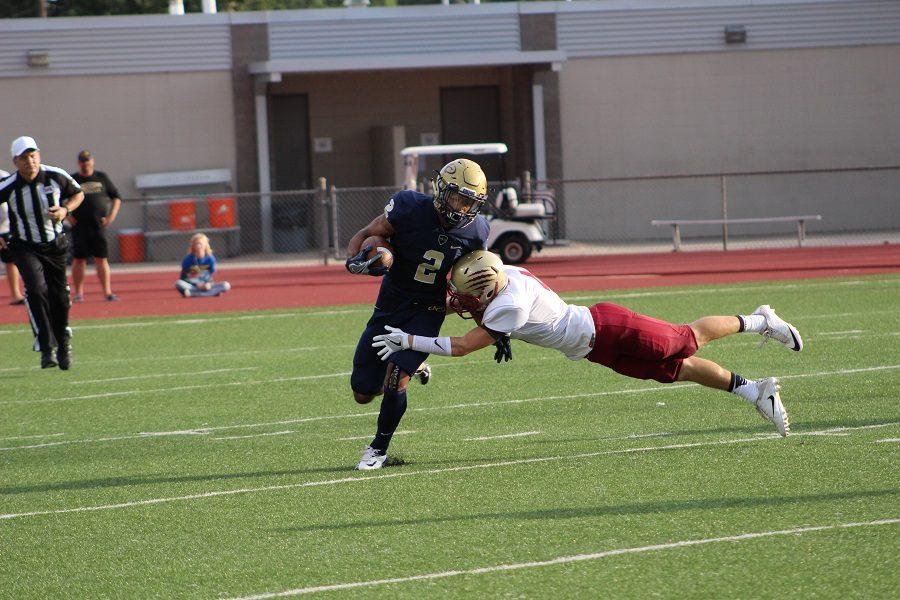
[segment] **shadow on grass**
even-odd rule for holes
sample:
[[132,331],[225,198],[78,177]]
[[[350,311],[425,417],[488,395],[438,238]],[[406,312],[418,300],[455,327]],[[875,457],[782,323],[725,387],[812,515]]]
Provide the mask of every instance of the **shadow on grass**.
[[[0,487],[0,495],[10,495],[40,492],[87,489],[95,489],[164,484],[223,481],[247,478],[262,478],[323,473],[331,473],[348,475],[355,473],[356,457],[351,457],[349,462],[340,466],[236,473],[181,475],[162,476],[150,475],[140,475],[100,478],[83,480],[4,487]],[[436,461],[409,461],[392,454],[388,459],[387,466],[392,467],[436,465],[446,463],[479,463],[491,460],[484,458],[458,459]]]
[[[774,425],[767,424],[761,419],[757,419],[760,424],[755,427],[751,425],[698,429],[677,430],[669,427],[669,431],[656,433],[652,432],[641,433],[638,429],[634,438],[629,438],[625,435],[605,435],[539,439],[535,438],[527,438],[522,440],[523,444],[533,445],[584,442],[637,440],[644,439],[671,438],[681,436],[711,435],[720,434],[754,435],[764,433],[775,434]],[[818,431],[836,428],[856,428],[898,423],[900,420],[897,416],[881,418],[876,418],[853,422],[832,420],[826,421],[796,421],[792,414],[791,425],[791,430],[794,434],[813,431]]]
[[667,513],[682,511],[762,507],[766,506],[777,507],[794,504],[880,497],[900,494],[900,488],[879,490],[870,490],[794,496],[752,497],[721,499],[723,498],[662,502],[633,503],[620,505],[577,508],[467,514],[406,519],[368,519],[339,524],[308,525],[278,529],[277,531],[295,532],[336,531],[377,527],[389,527],[486,520],[546,520],[609,516],[639,515]]
[[7,487],[0,488],[0,495],[7,495],[64,490],[93,489],[135,486],[158,484],[170,484],[211,481],[223,481],[248,478],[286,476],[319,473],[335,473],[346,472],[350,469],[347,465],[337,467],[323,467],[274,471],[263,471],[235,473],[159,476],[149,475],[141,475],[101,478],[76,481],[61,482]]

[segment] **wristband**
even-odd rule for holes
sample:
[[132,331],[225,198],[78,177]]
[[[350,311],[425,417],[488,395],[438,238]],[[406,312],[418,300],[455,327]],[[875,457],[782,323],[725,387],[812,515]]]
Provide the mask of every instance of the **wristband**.
[[445,356],[452,356],[451,342],[451,338],[447,336],[434,338],[430,337],[417,336],[413,335],[410,347],[413,350],[430,354]]

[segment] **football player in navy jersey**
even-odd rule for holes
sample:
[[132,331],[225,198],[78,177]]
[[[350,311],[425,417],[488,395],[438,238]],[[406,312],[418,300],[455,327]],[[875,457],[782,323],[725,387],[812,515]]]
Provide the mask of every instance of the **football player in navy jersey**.
[[[458,259],[469,252],[485,248],[489,227],[487,220],[478,214],[487,197],[487,180],[479,164],[467,159],[455,159],[434,175],[434,197],[409,190],[398,191],[386,204],[384,211],[349,241],[346,267],[351,273],[384,276],[373,314],[361,335],[355,353],[350,384],[357,402],[364,405],[383,393],[375,438],[366,448],[357,468],[363,470],[380,469],[386,461],[388,445],[407,407],[407,386],[410,379],[422,366],[428,355],[422,352],[407,350],[395,353],[385,364],[372,346],[372,336],[382,333],[386,324],[418,335],[437,336],[446,314],[447,274]],[[365,258],[371,247],[360,248],[369,235],[388,238],[393,248],[393,263],[389,268],[373,265],[374,259]],[[421,378],[424,383],[428,374],[427,369]]]

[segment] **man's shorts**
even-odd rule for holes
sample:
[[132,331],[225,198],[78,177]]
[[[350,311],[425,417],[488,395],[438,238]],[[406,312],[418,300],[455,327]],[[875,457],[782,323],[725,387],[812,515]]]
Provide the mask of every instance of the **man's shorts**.
[[[13,263],[13,259],[8,247],[4,247],[0,252],[0,261],[5,264],[9,264]],[[1,237],[8,243],[10,238],[10,234],[0,234],[0,238]]]
[[640,379],[651,379],[664,383],[670,383],[676,381],[684,359],[696,353],[698,346],[692,329],[687,325],[677,325],[636,313],[626,308],[610,303],[599,303],[590,308],[595,327],[595,336],[593,348],[586,358],[590,361],[604,365],[623,375]]
[[73,247],[73,256],[77,259],[86,259],[90,257],[101,258],[108,258],[108,244],[103,229],[81,229],[76,227],[72,229]]
[[373,395],[381,391],[386,373],[388,362],[392,362],[411,376],[427,358],[428,354],[411,350],[402,350],[391,355],[387,361],[383,361],[378,355],[378,349],[372,346],[374,336],[386,333],[385,325],[399,328],[410,334],[433,337],[438,335],[446,314],[443,306],[418,305],[408,302],[390,311],[376,309],[360,337],[353,360],[353,370],[351,376],[351,388],[358,393]]

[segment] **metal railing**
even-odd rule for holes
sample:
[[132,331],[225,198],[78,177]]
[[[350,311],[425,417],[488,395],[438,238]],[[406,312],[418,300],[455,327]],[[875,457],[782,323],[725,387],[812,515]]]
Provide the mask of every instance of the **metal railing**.
[[[784,219],[788,215],[822,215],[822,221],[804,221],[801,241],[806,245],[900,242],[900,166],[803,170],[534,181],[527,174],[511,184],[518,190],[520,201],[549,198],[558,209],[558,219],[542,223],[551,245],[557,239],[595,245],[613,251],[671,250],[670,236],[651,221],[692,221],[690,241],[681,240],[680,249],[783,247],[797,244],[796,217]],[[129,210],[140,207],[140,233],[145,241],[145,259],[156,261],[179,259],[183,255],[192,232],[207,232],[220,255],[248,259],[300,258],[325,262],[343,258],[347,243],[354,234],[379,214],[397,187],[337,187],[320,178],[316,189],[259,193],[223,193],[144,198],[127,201]],[[494,195],[502,187],[497,181],[490,186]]]

